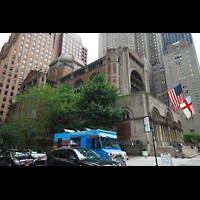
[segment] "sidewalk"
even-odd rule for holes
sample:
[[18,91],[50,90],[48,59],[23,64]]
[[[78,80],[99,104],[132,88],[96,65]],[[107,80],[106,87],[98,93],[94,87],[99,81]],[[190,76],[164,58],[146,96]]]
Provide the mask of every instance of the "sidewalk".
[[[156,166],[155,156],[148,156],[147,158],[140,156],[136,156],[134,157],[129,157],[129,160],[127,160],[127,166]],[[192,158],[176,158],[172,157],[172,160],[173,166],[200,166],[200,155],[197,156]],[[161,157],[157,157],[158,166],[161,166]]]

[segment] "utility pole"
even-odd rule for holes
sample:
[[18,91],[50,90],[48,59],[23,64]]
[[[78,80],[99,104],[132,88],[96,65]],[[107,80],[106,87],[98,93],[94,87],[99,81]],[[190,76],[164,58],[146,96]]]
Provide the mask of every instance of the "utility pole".
[[149,112],[150,128],[151,132],[152,130],[153,143],[155,155],[156,166],[158,166],[156,152],[155,144],[154,137],[154,130],[152,126],[152,122],[151,113]]

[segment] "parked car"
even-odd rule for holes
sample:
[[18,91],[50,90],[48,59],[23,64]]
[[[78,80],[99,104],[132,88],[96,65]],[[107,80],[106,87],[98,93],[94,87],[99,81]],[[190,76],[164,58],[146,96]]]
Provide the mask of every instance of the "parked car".
[[0,165],[3,166],[33,166],[35,165],[35,161],[36,161],[34,157],[28,155],[25,151],[19,150],[8,150],[0,156]]
[[45,164],[45,166],[117,166],[120,164],[119,163],[115,161],[109,160],[102,158],[92,150],[87,148],[73,147],[69,147],[65,148],[62,148],[54,150],[53,150],[47,158]]
[[44,165],[47,157],[46,152],[42,151],[44,150],[36,149],[29,149],[25,151],[29,154],[27,155],[30,155],[36,159],[36,165]]

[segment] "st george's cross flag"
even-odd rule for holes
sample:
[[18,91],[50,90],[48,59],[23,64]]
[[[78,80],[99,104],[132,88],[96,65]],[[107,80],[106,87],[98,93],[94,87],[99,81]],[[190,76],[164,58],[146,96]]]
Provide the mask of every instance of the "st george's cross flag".
[[190,96],[189,96],[185,98],[182,104],[180,104],[180,106],[185,114],[187,118],[190,118],[193,114],[194,116],[195,112],[194,109],[192,105],[192,101]]
[[179,107],[181,103],[182,105],[184,98],[184,94],[180,83],[178,86],[168,92],[168,96],[172,105],[174,109],[175,112]]

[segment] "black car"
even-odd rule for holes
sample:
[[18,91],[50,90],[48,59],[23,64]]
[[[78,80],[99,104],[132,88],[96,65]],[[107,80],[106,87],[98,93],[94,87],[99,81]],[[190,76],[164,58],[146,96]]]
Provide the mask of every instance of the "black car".
[[100,156],[90,149],[86,148],[72,147],[67,147],[69,148],[64,148],[53,150],[47,158],[46,161],[45,166],[117,166],[120,164],[117,162],[113,161],[102,158]]
[[34,166],[35,164],[35,158],[32,158],[34,157],[28,155],[25,151],[19,150],[9,150],[7,151],[0,156],[0,165],[3,166]]

